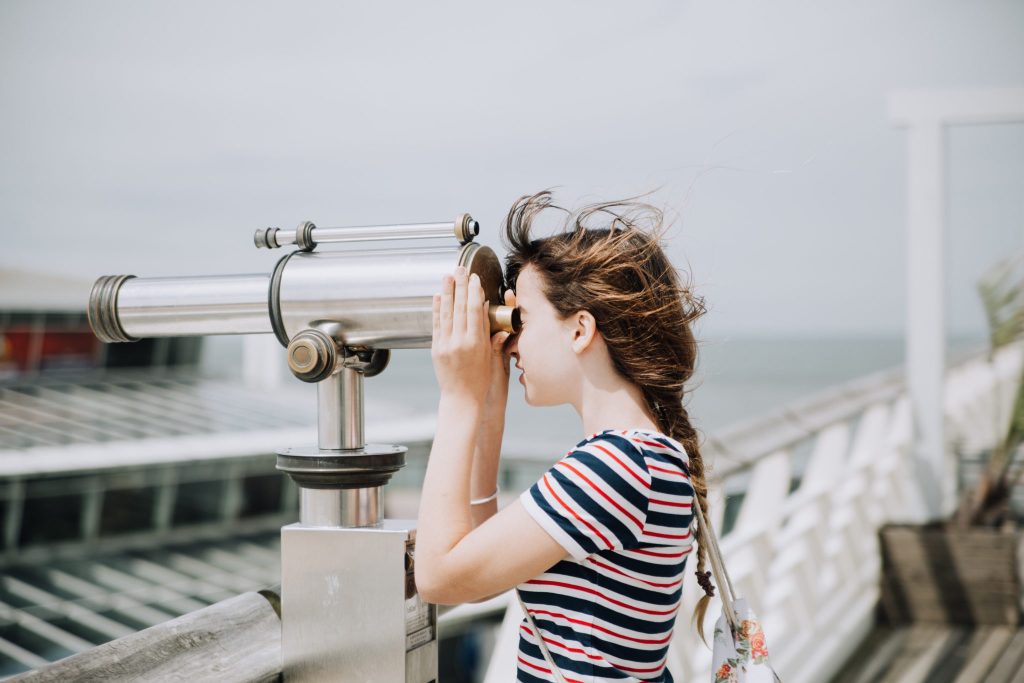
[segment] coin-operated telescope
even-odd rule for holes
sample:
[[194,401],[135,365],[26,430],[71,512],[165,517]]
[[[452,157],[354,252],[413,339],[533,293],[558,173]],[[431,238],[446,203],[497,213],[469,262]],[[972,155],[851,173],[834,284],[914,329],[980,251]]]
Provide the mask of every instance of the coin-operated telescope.
[[[300,380],[316,383],[318,400],[318,446],[286,448],[278,452],[277,468],[293,478],[300,491],[300,522],[282,528],[282,650],[284,674],[288,681],[395,681],[429,683],[437,679],[436,607],[419,600],[413,574],[415,521],[381,519],[381,487],[403,466],[407,449],[399,445],[367,444],[364,439],[363,379],[384,371],[393,349],[429,348],[432,335],[432,298],[444,276],[460,265],[479,276],[489,307],[491,331],[518,331],[518,310],[503,305],[503,275],[497,255],[489,248],[473,242],[480,225],[465,213],[453,222],[359,227],[320,228],[307,221],[294,230],[262,229],[254,234],[257,248],[297,247],[278,261],[271,273],[142,279],[127,275],[99,277],[91,292],[87,316],[96,335],[104,342],[128,342],[147,337],[273,333],[286,349],[289,368]],[[349,243],[352,249],[325,251],[319,245]],[[454,238],[458,243],[438,246],[438,238]]]

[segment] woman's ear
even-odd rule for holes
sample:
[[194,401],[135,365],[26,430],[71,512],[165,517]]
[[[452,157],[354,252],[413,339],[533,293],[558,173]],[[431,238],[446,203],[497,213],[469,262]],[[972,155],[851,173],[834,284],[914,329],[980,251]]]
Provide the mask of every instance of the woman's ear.
[[585,310],[581,310],[574,315],[572,332],[573,336],[572,346],[574,353],[580,354],[589,347],[598,334],[596,326],[596,320],[590,312]]

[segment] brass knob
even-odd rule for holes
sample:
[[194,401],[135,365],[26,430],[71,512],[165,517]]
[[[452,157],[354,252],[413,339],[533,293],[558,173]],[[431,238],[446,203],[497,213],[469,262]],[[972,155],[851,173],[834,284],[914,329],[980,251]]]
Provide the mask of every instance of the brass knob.
[[315,383],[330,376],[335,370],[337,362],[337,348],[333,339],[321,330],[309,329],[299,333],[292,339],[287,348],[287,360],[290,369],[297,378],[306,382]]

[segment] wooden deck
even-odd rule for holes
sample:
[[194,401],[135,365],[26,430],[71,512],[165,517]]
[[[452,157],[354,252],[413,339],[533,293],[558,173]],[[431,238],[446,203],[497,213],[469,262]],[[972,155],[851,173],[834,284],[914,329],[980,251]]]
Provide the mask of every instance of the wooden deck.
[[832,679],[832,683],[1024,683],[1024,630],[1003,626],[964,627],[918,624],[904,627],[879,626],[874,629],[843,667],[840,674]]

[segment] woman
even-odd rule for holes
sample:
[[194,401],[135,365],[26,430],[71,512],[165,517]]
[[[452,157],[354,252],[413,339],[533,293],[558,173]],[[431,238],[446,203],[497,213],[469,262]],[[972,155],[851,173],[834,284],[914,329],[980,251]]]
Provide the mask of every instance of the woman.
[[[697,347],[689,325],[703,312],[702,302],[682,284],[658,243],[662,215],[650,206],[628,202],[600,204],[569,215],[565,231],[545,239],[530,238],[535,218],[551,205],[549,192],[518,199],[506,219],[508,305],[518,306],[523,320],[519,334],[488,334],[487,305],[477,278],[459,270],[445,277],[435,298],[432,357],[440,389],[438,423],[421,497],[415,570],[417,587],[426,601],[443,604],[477,601],[517,587],[558,668],[567,681],[672,681],[664,662],[680,600],[683,570],[694,543],[690,526],[695,492],[706,513],[706,490],[696,434],[683,407],[683,386],[694,370]],[[496,483],[511,359],[515,361],[530,406],[571,404],[580,416],[585,437],[519,498],[498,512]],[[527,621],[520,629],[517,681],[555,681]],[[705,592],[694,614],[700,624],[712,591],[703,544],[697,537],[697,575]],[[652,235],[640,228],[639,220],[648,211],[655,221]]]

